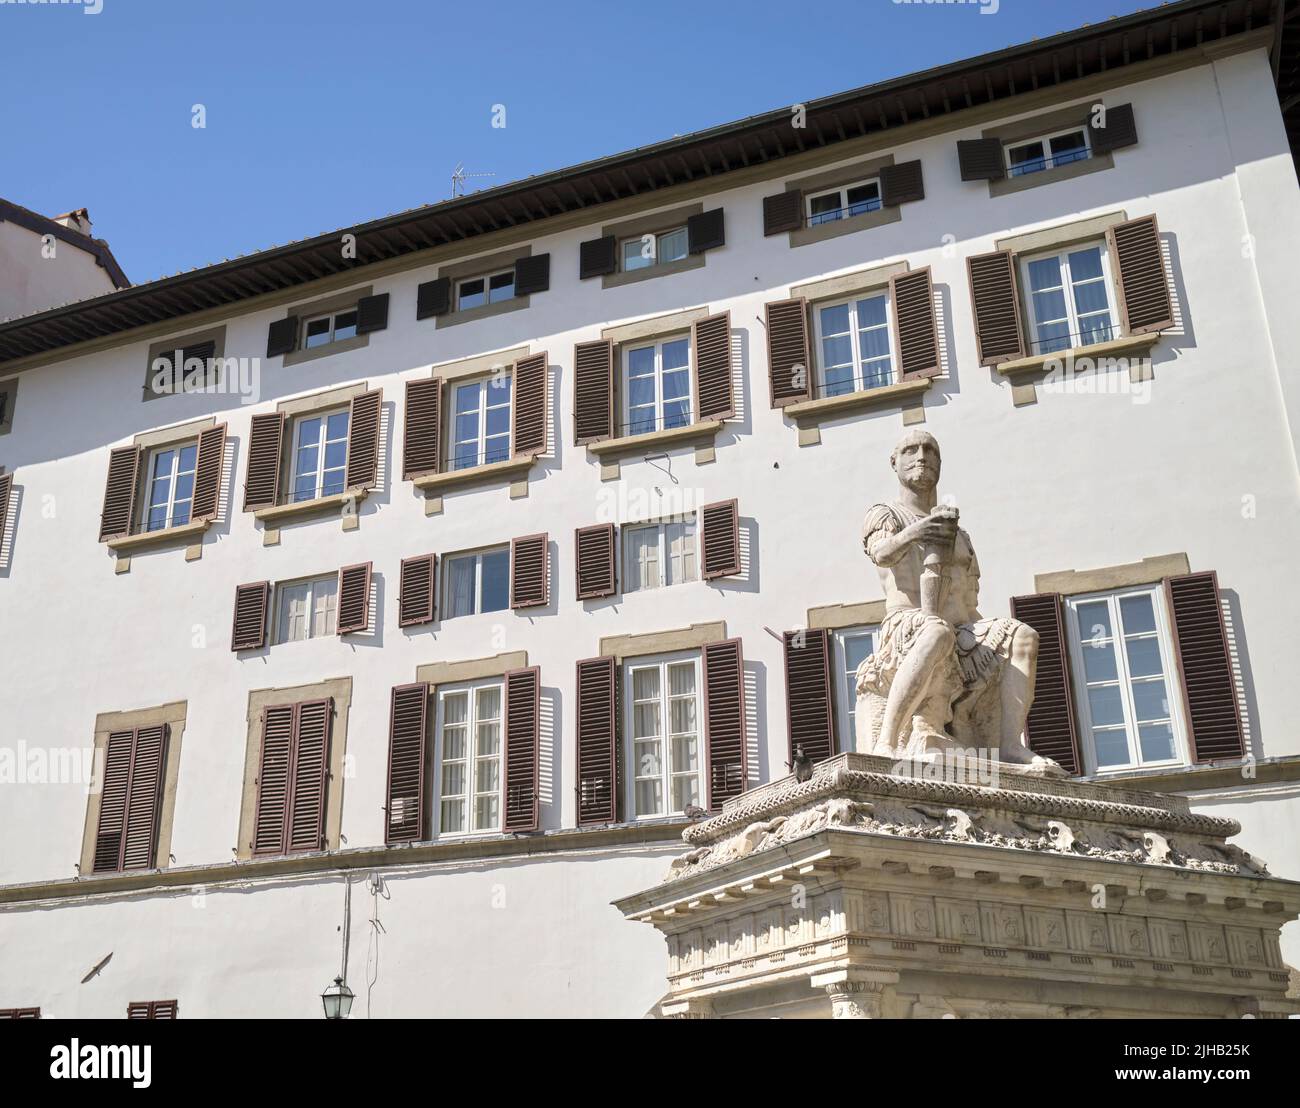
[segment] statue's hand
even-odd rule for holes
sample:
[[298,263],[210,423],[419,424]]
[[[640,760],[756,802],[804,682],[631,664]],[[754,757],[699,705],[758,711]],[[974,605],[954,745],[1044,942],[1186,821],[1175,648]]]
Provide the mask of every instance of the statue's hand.
[[955,543],[958,527],[957,521],[952,518],[930,516],[911,524],[906,530],[910,542],[947,547],[951,547]]

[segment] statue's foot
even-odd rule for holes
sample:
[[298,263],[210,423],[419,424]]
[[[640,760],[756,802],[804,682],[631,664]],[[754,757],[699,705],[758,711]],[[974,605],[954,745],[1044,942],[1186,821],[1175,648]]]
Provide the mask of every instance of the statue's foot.
[[1000,751],[999,758],[1003,762],[1016,765],[1028,773],[1037,776],[1060,778],[1069,777],[1068,773],[1054,760],[1034,753],[1023,747],[1019,747],[1013,751]]

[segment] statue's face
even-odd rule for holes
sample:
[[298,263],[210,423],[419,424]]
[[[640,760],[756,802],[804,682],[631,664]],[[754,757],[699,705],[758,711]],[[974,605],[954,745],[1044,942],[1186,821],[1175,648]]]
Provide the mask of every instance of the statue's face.
[[940,472],[940,456],[936,444],[928,437],[917,436],[904,441],[895,449],[894,468],[901,482],[912,488],[931,489],[937,485]]

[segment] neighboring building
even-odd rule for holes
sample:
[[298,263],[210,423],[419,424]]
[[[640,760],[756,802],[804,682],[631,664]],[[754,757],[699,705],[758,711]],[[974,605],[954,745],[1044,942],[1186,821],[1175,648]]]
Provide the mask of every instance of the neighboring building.
[[[359,1016],[644,1015],[665,991],[663,940],[609,903],[655,882],[681,846],[682,813],[784,775],[792,740],[819,758],[852,742],[850,679],[884,607],[857,533],[867,505],[894,491],[886,460],[904,426],[924,424],[942,443],[945,481],[981,556],[984,612],[1017,611],[1044,639],[1030,741],[1080,774],[1192,795],[1196,809],[1241,819],[1240,845],[1300,880],[1300,741],[1291,676],[1298,605],[1288,589],[1300,543],[1300,314],[1300,195],[1271,66],[1283,9],[1270,0],[1191,0],[807,104],[805,128],[788,109],[355,227],[356,259],[342,251],[342,231],[0,324],[0,522],[0,774],[0,1005],[58,1016],[313,1016],[342,959]],[[173,395],[156,370],[184,358],[255,360],[211,370],[212,391]],[[1132,363],[1063,381],[1052,360],[1103,355]],[[1300,963],[1300,934],[1292,924],[1283,953]],[[76,772],[94,750],[94,789]]]
[[126,288],[130,284],[105,241],[93,238],[91,221],[85,208],[48,218],[0,197],[0,320],[16,318]]

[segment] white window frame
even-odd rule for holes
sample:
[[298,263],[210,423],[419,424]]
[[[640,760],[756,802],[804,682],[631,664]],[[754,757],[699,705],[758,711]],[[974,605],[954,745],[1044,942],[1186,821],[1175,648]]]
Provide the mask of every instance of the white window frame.
[[[359,309],[357,305],[304,318],[302,334],[302,350],[318,349],[338,341],[344,341],[358,337]],[[325,341],[309,342],[309,325],[328,319],[329,327]],[[339,329],[338,322],[339,318],[351,314],[354,318],[351,327],[353,333],[339,337],[337,333]]]
[[[675,426],[689,427],[696,419],[694,407],[694,354],[691,334],[688,332],[658,337],[649,341],[626,344],[621,351],[621,397],[622,427],[626,435],[647,434],[666,429],[664,409],[663,380],[664,376],[663,357],[663,346],[681,341],[686,341],[687,355],[684,370],[686,377],[686,390],[683,398],[673,398],[670,402],[677,403],[684,399],[686,406],[686,418],[684,423]],[[632,430],[631,379],[631,357],[634,352],[650,348],[654,349],[654,368],[653,377],[655,388],[653,426],[637,431]],[[671,372],[683,372],[678,367]]]
[[[1173,651],[1173,636],[1163,587],[1158,583],[1065,597],[1074,700],[1086,773],[1099,776],[1128,773],[1140,769],[1185,766],[1191,764],[1182,701],[1181,677]],[[1156,627],[1154,637],[1158,643],[1173,738],[1173,758],[1143,761],[1132,691],[1133,679],[1130,675],[1120,604],[1122,597],[1145,595],[1151,597]],[[1099,767],[1095,750],[1083,651],[1096,640],[1089,629],[1081,628],[1078,610],[1081,605],[1097,601],[1107,601],[1113,636],[1111,640],[1124,718],[1123,728],[1130,756],[1127,764]]]
[[[890,290],[886,288],[867,290],[853,296],[828,302],[818,302],[813,305],[814,330],[818,383],[818,397],[850,395],[897,383],[897,356]],[[821,311],[847,305],[849,312],[849,333],[852,355],[853,387],[845,393],[827,393],[826,368]],[[860,344],[860,331],[857,321],[857,305],[860,300],[884,299],[885,315],[884,329],[888,338],[889,354],[889,379],[881,384],[867,385],[862,363],[863,359]]]
[[[303,413],[295,418],[291,427],[288,492],[291,503],[303,503],[338,493],[324,493],[326,472],[335,472],[339,467],[325,468],[325,458],[327,446],[340,441],[344,442],[344,459],[342,467],[343,485],[338,494],[347,490],[347,444],[350,432],[350,405]],[[315,445],[317,453],[317,465],[314,472],[313,496],[300,499],[297,493],[299,477],[308,475],[299,473],[298,464],[299,453],[305,445],[301,440],[303,427],[312,420],[320,420],[320,427]],[[329,437],[328,425],[330,418],[340,414],[347,416],[347,427],[341,439]]]
[[[448,838],[470,838],[501,833],[504,801],[505,685],[503,677],[495,676],[474,681],[438,686],[436,691],[434,768],[436,797],[433,804],[434,836]],[[463,830],[448,830],[443,825],[445,741],[445,704],[448,697],[462,695],[467,697],[465,758],[456,760],[464,763],[464,793],[454,795],[451,799],[461,799],[465,806],[465,825]],[[478,726],[481,722],[478,716],[478,694],[482,689],[495,688],[498,694],[497,737],[497,752],[484,758],[477,753]],[[494,796],[496,800],[496,817],[491,826],[473,827],[478,798]],[[496,765],[496,786],[494,791],[477,792],[477,766],[481,761],[494,761]]]
[[[626,811],[633,822],[667,819],[682,814],[682,810],[672,808],[672,782],[674,775],[672,761],[671,710],[667,667],[688,663],[693,664],[697,754],[697,802],[702,808],[707,806],[707,751],[705,729],[701,655],[698,650],[629,658],[622,663],[625,765],[627,769],[625,792]],[[647,779],[638,774],[634,725],[634,672],[649,668],[659,668],[660,733],[661,755],[660,777],[664,810],[656,813],[639,814],[636,803],[636,786],[638,779]]]
[[[804,212],[806,225],[810,227],[847,220],[879,210],[883,207],[883,190],[879,176],[874,176],[810,193],[805,196],[805,208]],[[861,212],[847,213],[851,206],[848,200],[848,191],[874,184],[878,193],[874,205]],[[813,201],[835,194],[839,202],[836,209],[828,212],[813,214]]]
[[[456,311],[471,310],[510,300],[515,297],[515,268],[511,267],[503,270],[458,279],[456,283],[456,302]],[[464,286],[479,281],[483,282],[484,303],[466,306],[462,303]],[[509,295],[499,295],[494,299],[491,284],[493,280],[502,277],[509,277]]]
[[[689,235],[687,227],[683,224],[660,232],[631,236],[619,241],[619,269],[624,272],[634,272],[663,264],[668,264],[689,258]],[[683,235],[685,240],[685,249],[681,256],[664,261],[661,243],[665,239],[676,235]],[[642,264],[628,265],[628,246],[634,242],[637,246],[636,257],[642,259]],[[652,255],[648,259],[644,253],[645,247],[652,244],[653,248]]]
[[[1084,143],[1083,148],[1085,152],[1082,157],[1075,156],[1058,163],[1064,165],[1087,160],[1093,156],[1087,123],[1006,143],[1003,148],[1005,169],[1007,177],[1032,176],[1036,173],[1059,167],[1056,159],[1051,153],[1051,141],[1057,138],[1082,132]],[[1024,170],[1019,167],[1027,163],[1013,164],[1011,158],[1012,151],[1040,142],[1043,150],[1043,164],[1040,168],[1032,170]]]
[[866,654],[873,653],[879,642],[879,624],[853,626],[837,629],[833,633],[833,649],[834,671],[838,679],[835,694],[837,702],[836,724],[840,751],[856,749],[855,723],[856,705],[856,667],[850,672],[848,657],[849,641],[870,638],[871,647]]
[[[196,439],[157,446],[148,453],[145,471],[145,484],[142,510],[138,526],[142,533],[158,533],[193,521],[193,503],[198,455],[198,443]],[[153,503],[154,485],[159,478],[154,471],[158,459],[169,451],[174,454],[168,477],[168,495],[165,521],[161,527],[155,528],[150,527],[150,517],[154,508],[161,506]],[[179,523],[175,520],[177,503],[176,492],[178,476],[190,475],[189,513],[186,519]],[[182,451],[192,447],[194,451],[194,468],[180,470]]]
[[[701,557],[699,529],[695,513],[660,520],[624,525],[622,540],[624,593],[644,592],[698,581]],[[630,533],[639,531],[654,531],[657,537],[659,584],[639,585],[640,572],[634,574],[631,561],[632,545],[629,541]],[[688,544],[688,550],[683,550],[681,576],[668,581],[671,566],[669,530],[675,528],[683,529],[683,538]],[[689,571],[684,563],[688,552],[690,556]]]
[[[461,618],[510,610],[511,549],[509,544],[485,547],[475,550],[457,552],[445,556],[441,569],[442,585],[442,610],[444,619]],[[506,560],[506,594],[504,607],[485,613],[482,607],[483,577],[483,561],[485,556],[504,552]],[[474,559],[473,611],[453,614],[452,589],[455,575],[452,568],[455,562]]]
[[[338,608],[338,573],[280,582],[275,585],[273,646],[335,636],[337,632]],[[285,607],[290,591],[306,588],[306,610],[304,618],[305,635],[301,638],[286,637],[288,614]],[[332,602],[326,605],[328,616],[326,628],[318,633],[315,629],[316,606],[319,598],[332,596]]]
[[[1118,310],[1118,298],[1106,239],[1081,242],[1024,256],[1019,259],[1019,278],[1029,323],[1029,340],[1031,352],[1042,353],[1042,341],[1038,336],[1038,324],[1034,295],[1029,276],[1030,263],[1056,257],[1061,267],[1068,331],[1068,345],[1046,353],[1063,353],[1067,350],[1078,349],[1120,337],[1120,324]],[[1106,290],[1109,319],[1109,339],[1104,338],[1084,343],[1069,264],[1069,254],[1092,248],[1099,249],[1102,274],[1100,280]],[[1087,313],[1092,317],[1099,313]]]
[[[505,461],[511,457],[514,389],[512,373],[504,373],[476,380],[453,382],[451,397],[451,434],[452,450],[450,465],[453,470],[469,469],[492,463],[487,458],[487,415],[489,410],[505,409],[508,413],[504,455],[494,461]],[[459,416],[471,413],[459,411],[458,400],[461,390],[475,387],[478,391],[478,404],[475,410],[476,422],[476,435],[474,439],[459,439]],[[471,443],[475,446],[473,460],[462,465],[459,459],[460,447]],[[493,435],[492,439],[500,439],[501,435]],[[509,383],[503,387],[502,381]]]

